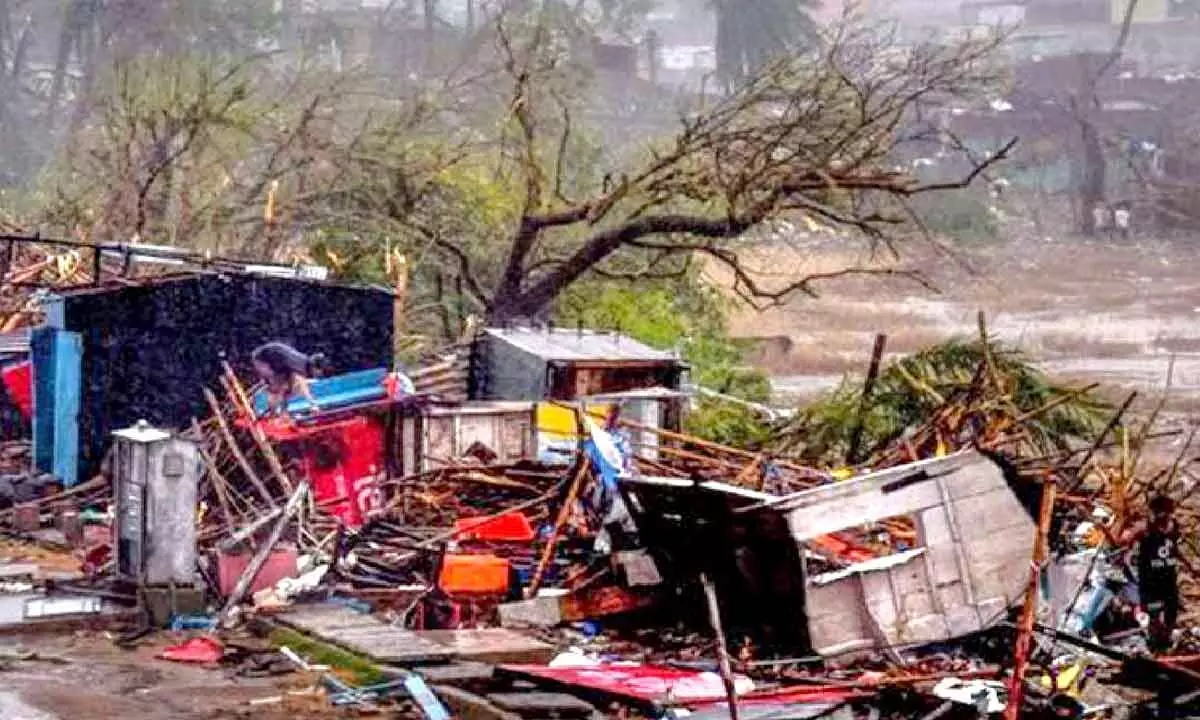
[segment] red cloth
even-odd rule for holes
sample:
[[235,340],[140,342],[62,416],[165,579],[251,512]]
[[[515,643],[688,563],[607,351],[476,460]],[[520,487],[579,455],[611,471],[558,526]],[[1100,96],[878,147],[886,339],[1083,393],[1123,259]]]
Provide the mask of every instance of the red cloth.
[[161,659],[177,662],[208,664],[219,662],[224,657],[224,645],[209,637],[196,637],[178,645],[166,648],[157,656]]
[[26,419],[30,419],[32,412],[32,375],[31,362],[25,361],[5,368],[0,372],[0,376],[10,397]]

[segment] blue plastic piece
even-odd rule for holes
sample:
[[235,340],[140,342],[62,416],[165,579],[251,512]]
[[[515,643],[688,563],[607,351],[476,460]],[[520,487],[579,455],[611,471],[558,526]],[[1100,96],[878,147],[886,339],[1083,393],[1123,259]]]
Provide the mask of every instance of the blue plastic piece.
[[451,716],[443,705],[428,687],[422,678],[414,674],[410,674],[405,678],[404,685],[413,699],[420,707],[428,720],[450,720]]
[[[384,381],[388,373],[387,368],[377,368],[310,381],[310,390],[322,410],[335,409],[384,399],[387,395]],[[286,409],[289,414],[301,414],[312,411],[311,405],[305,397],[295,395],[287,401]],[[268,410],[268,398],[265,388],[254,395],[253,404],[256,415],[261,416]]]
[[191,614],[193,615],[174,615],[171,622],[170,629],[176,632],[186,630],[211,630],[216,628],[217,624],[217,618],[213,616]]
[[368,603],[359,599],[341,596],[332,596],[326,601],[330,604],[336,604],[361,613],[369,614],[373,611],[373,607]]
[[33,362],[33,417],[34,463],[37,470],[53,474],[67,488],[77,485],[79,465],[79,434],[78,419],[81,401],[82,340],[80,334],[43,326],[31,332],[31,354]]

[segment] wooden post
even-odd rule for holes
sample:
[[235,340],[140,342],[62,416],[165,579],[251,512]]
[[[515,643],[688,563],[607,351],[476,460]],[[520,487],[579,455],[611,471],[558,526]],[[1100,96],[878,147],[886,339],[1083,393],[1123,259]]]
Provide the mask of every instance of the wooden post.
[[197,447],[205,464],[223,515],[228,526],[232,528],[236,522],[231,503],[227,492],[226,483],[218,468],[215,460],[204,445],[204,437],[197,420],[192,418],[192,427],[198,436]]
[[291,492],[293,488],[291,483],[284,470],[283,466],[260,425],[253,414],[253,408],[243,387],[227,362],[222,363],[230,386],[235,394],[234,400],[247,410],[251,435],[255,441],[267,462],[269,468],[285,492]]
[[1008,697],[1003,716],[1003,720],[1019,720],[1025,685],[1024,676],[1027,669],[1037,607],[1041,572],[1048,550],[1048,534],[1051,523],[1056,495],[1056,487],[1053,482],[1045,482],[1042,489],[1041,506],[1030,571],[1030,579],[1017,629],[1017,635],[1014,648],[1014,662],[1013,673],[1008,691]]
[[242,470],[269,507],[276,508],[277,504],[268,489],[255,472],[233,436],[216,397],[211,391],[206,388],[203,393],[216,419],[221,434]]
[[389,255],[389,264],[392,270],[394,286],[393,315],[393,367],[397,367],[403,348],[403,338],[406,325],[405,310],[409,277],[407,258],[401,254],[396,254],[394,261]]
[[714,586],[707,574],[702,573],[700,579],[706,600],[710,622],[716,637],[716,646],[718,657],[720,673],[726,691],[730,720],[738,720],[737,698],[736,688],[723,628],[720,617],[719,606]]
[[846,457],[846,464],[851,465],[857,464],[860,446],[865,423],[865,416],[869,406],[870,398],[877,380],[883,355],[886,347],[887,335],[881,333],[876,335],[871,359],[857,411]]
[[299,509],[308,489],[307,481],[303,481],[292,494],[271,533],[252,559],[227,600],[221,614],[221,622],[226,624],[231,617],[234,609],[243,599],[249,588],[265,564],[270,552],[279,541],[289,522]]
[[540,586],[543,576],[551,561],[559,538],[590,469],[590,461],[587,455],[581,455],[580,464],[553,526],[533,576],[525,593],[527,598],[535,597]]

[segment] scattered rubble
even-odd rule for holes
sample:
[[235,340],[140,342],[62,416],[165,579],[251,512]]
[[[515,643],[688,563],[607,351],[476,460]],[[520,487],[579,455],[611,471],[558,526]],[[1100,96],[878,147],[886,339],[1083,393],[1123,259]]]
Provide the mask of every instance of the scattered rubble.
[[[247,712],[318,702],[317,710],[391,711],[418,718],[517,717],[1119,717],[1184,715],[1200,701],[1200,633],[1193,632],[1200,583],[1184,575],[1182,619],[1163,652],[1150,653],[1158,630],[1141,612],[1122,537],[1144,517],[1149,499],[1164,492],[1176,498],[1187,558],[1198,515],[1188,505],[1194,432],[1165,433],[1154,416],[1137,423],[1125,402],[1089,435],[1065,437],[1043,420],[1071,397],[1057,396],[1032,409],[987,350],[972,373],[936,390],[913,375],[913,391],[924,395],[924,419],[887,439],[811,468],[786,451],[724,447],[681,432],[685,398],[674,359],[625,339],[575,331],[495,329],[470,342],[434,353],[411,370],[361,369],[311,381],[312,401],[292,398],[283,416],[265,417],[266,396],[229,362],[198,394],[206,411],[182,428],[136,423],[112,436],[112,450],[97,477],[65,487],[21,444],[0,449],[0,632],[27,630],[31,621],[109,628],[118,647],[134,647],[169,631],[156,656],[257,677],[296,676],[297,686],[246,700]],[[522,350],[536,396],[516,397],[519,375],[477,382],[493,363],[514,363]],[[1181,443],[1168,463],[1150,456],[1151,442],[1166,435]]]

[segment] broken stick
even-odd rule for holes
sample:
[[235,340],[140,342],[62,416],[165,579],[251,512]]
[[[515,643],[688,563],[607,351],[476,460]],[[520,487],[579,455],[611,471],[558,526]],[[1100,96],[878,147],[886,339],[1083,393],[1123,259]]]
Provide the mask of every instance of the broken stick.
[[710,622],[716,637],[716,648],[718,656],[720,674],[725,688],[729,709],[730,720],[738,720],[737,697],[735,682],[732,670],[725,636],[720,616],[719,607],[714,585],[710,578],[705,573],[701,573],[700,580],[705,596]]
[[229,385],[233,390],[232,400],[243,407],[248,414],[249,426],[252,436],[266,460],[271,471],[286,492],[292,492],[292,485],[274,449],[262,428],[258,423],[244,389],[228,363],[223,361],[223,366]]
[[1031,641],[1035,623],[1042,566],[1047,557],[1048,537],[1056,495],[1056,485],[1052,482],[1043,483],[1039,520],[1032,558],[1030,579],[1017,629],[1017,635],[1014,650],[1014,666],[1003,716],[1003,720],[1016,720],[1020,717],[1025,685],[1024,677],[1028,664]]
[[527,598],[535,597],[540,586],[543,576],[551,561],[560,536],[582,487],[590,466],[590,458],[585,454],[581,456],[578,469],[556,519],[526,593]]
[[278,506],[268,489],[254,471],[248,460],[237,443],[224,416],[217,398],[207,387],[204,391],[205,397],[217,421],[222,437],[237,461],[242,470],[269,507],[274,508]]
[[221,614],[221,624],[227,624],[237,606],[245,596],[249,588],[265,564],[271,551],[281,538],[292,517],[297,513],[308,490],[307,481],[302,481],[288,500],[279,519],[266,540],[253,557],[226,602]]

